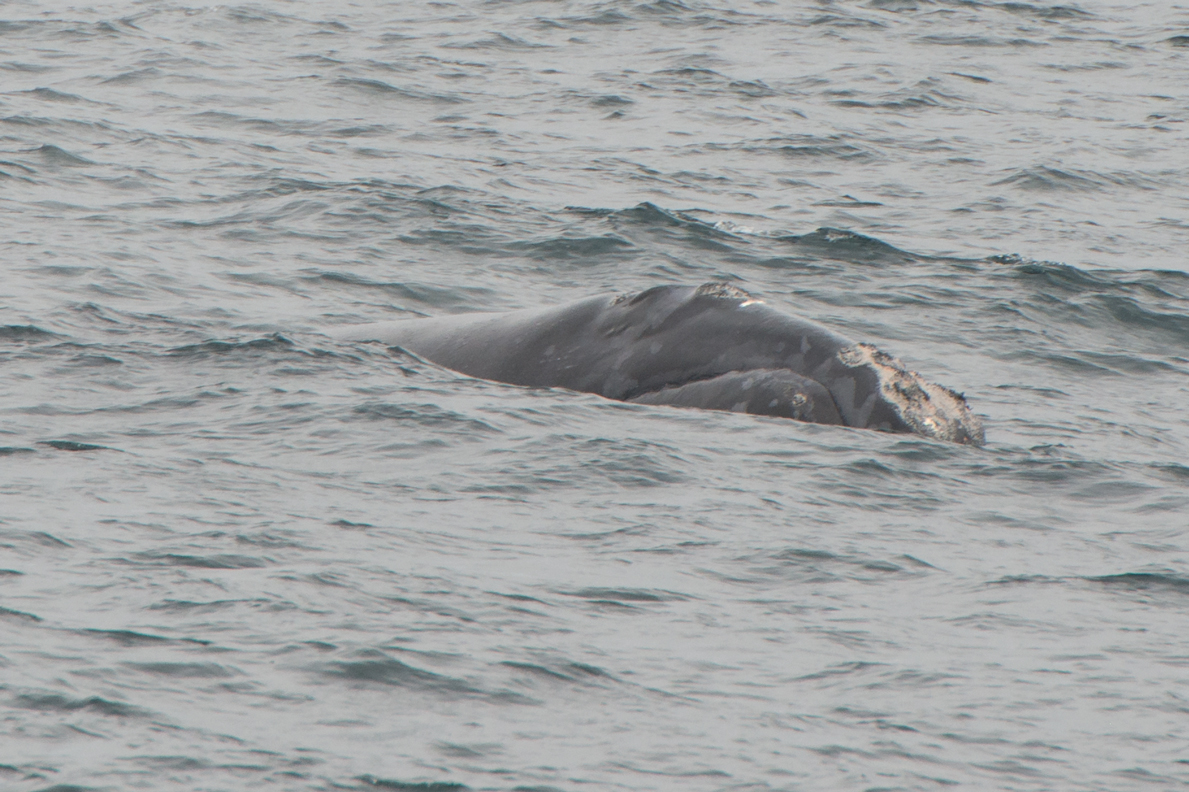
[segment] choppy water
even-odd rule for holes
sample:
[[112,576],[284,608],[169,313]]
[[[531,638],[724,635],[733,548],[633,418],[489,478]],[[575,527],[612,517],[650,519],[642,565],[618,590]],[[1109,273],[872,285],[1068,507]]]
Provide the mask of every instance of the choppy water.
[[[863,789],[1164,790],[1189,785],[1189,420],[1189,156],[1189,9],[1167,3],[879,0],[829,3],[536,2],[209,5],[8,3],[0,11],[0,784],[4,789],[787,790]],[[727,414],[652,408],[466,379],[379,345],[334,343],[322,331],[336,324],[548,304],[608,291],[729,279],[779,307],[876,344],[965,395],[987,422],[987,448]]]

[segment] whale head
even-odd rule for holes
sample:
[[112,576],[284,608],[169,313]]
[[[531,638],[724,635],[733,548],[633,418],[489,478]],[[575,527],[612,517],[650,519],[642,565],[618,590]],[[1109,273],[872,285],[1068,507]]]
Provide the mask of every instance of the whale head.
[[977,446],[985,444],[985,433],[981,419],[971,411],[962,394],[923,379],[918,373],[908,370],[902,362],[869,344],[859,343],[838,350],[837,359],[846,368],[874,385],[856,423],[867,428],[909,432],[935,439]]

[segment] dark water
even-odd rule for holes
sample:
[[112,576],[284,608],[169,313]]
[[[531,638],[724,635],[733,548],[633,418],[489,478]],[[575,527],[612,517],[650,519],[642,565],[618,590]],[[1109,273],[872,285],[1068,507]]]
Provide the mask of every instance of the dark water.
[[[0,8],[0,781],[2,789],[777,790],[1165,790],[1189,786],[1189,182],[1189,9],[1164,3],[1045,3],[902,0],[823,3],[537,2],[207,5],[11,3]],[[339,324],[551,304],[607,291],[728,279],[777,306],[888,350],[927,377],[963,391],[988,426],[986,448],[729,414],[648,407],[467,379],[379,345],[334,342],[323,331]]]

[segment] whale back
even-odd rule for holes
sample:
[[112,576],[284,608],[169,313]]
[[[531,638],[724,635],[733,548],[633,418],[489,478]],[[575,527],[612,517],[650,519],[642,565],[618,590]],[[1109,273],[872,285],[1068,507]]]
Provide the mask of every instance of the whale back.
[[[500,314],[475,314],[391,322],[338,332],[343,339],[377,340],[400,347],[440,365],[471,376],[527,386],[568,388],[620,400],[657,401],[657,397],[640,397],[737,372],[785,370],[823,385],[845,425],[896,432],[911,432],[939,439],[981,444],[982,426],[957,393],[925,381],[897,360],[865,344],[858,344],[819,324],[777,311],[728,283],[712,283],[697,287],[658,286],[630,295],[601,295],[565,305]],[[714,389],[699,387],[700,401]],[[737,402],[712,408],[730,410]]]

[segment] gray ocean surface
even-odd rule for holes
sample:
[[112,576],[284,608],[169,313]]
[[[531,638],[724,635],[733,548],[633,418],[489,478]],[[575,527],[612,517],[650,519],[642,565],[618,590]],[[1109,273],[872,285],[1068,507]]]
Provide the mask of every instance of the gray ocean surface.
[[[1189,6],[1165,2],[1089,0],[1072,4],[970,0],[357,2],[161,3],[9,2],[0,7],[0,782],[2,790],[534,790],[1167,790],[1189,788]],[[653,407],[469,379],[380,344],[335,342],[325,332],[343,324],[548,305],[606,292],[727,280],[773,305],[889,351],[926,377],[963,392],[986,423],[987,447],[733,414]]]

